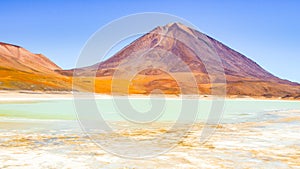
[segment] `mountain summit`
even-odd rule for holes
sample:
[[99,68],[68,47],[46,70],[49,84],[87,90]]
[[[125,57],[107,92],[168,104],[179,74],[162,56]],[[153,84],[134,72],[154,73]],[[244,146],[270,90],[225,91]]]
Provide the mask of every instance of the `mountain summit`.
[[[237,76],[246,78],[250,78],[262,80],[280,80],[265,70],[256,63],[243,55],[233,50],[214,39],[208,36],[179,23],[171,23],[165,26],[156,28],[149,33],[134,42],[106,61],[98,64],[100,72],[106,69],[114,69],[127,58],[137,51],[141,51],[151,49],[159,49],[173,53],[185,62],[193,72],[200,72],[205,73],[205,67],[202,61],[203,57],[209,57],[203,55],[198,56],[195,52],[190,49],[189,46],[196,46],[193,44],[183,44],[179,41],[190,42],[196,42],[193,40],[189,40],[195,38],[203,40],[206,40],[205,44],[211,44],[216,51],[216,53],[222,62],[226,75],[231,76]],[[165,66],[169,67],[169,70],[176,72],[181,72],[178,66],[174,57],[169,60],[160,59],[161,62],[165,62]],[[145,59],[154,57],[150,51],[142,56],[133,56],[137,58],[140,57],[145,63]],[[161,51],[162,52],[156,53],[158,57],[163,58],[167,55]],[[207,48],[205,45],[204,48],[202,43],[198,45],[199,50]],[[213,67],[213,64],[209,65]]]
[[[295,98],[300,97],[300,85],[277,77],[265,70],[255,62],[238,52],[230,48],[218,41],[198,31],[188,27],[180,23],[171,23],[164,26],[158,26],[148,33],[134,41],[110,58],[104,61],[91,66],[78,69],[59,71],[62,74],[72,76],[88,77],[96,76],[96,92],[104,93],[108,93],[112,92],[111,83],[114,79],[119,92],[124,94],[129,92],[130,93],[148,94],[157,89],[169,94],[179,94],[182,89],[187,90],[190,95],[195,91],[188,91],[191,85],[188,77],[192,73],[197,82],[198,87],[201,94],[211,94],[211,82],[216,83],[219,77],[209,76],[208,70],[217,72],[224,71],[227,84],[227,95],[272,97]],[[178,80],[173,77],[181,78],[185,83],[178,84]],[[219,58],[221,64],[216,64],[216,58]]]
[[212,94],[212,90],[226,82],[227,95],[236,96],[268,97],[294,99],[300,98],[300,84],[281,79],[265,70],[255,62],[238,52],[230,48],[218,41],[198,31],[188,27],[180,23],[171,23],[164,26],[159,26],[131,43],[122,49],[112,57],[102,62],[86,67],[69,70],[63,70],[57,65],[41,54],[34,54],[19,46],[0,42],[0,90],[13,90],[68,91],[72,89],[71,81],[73,80],[73,90],[85,91],[110,94],[147,94],[154,93],[177,94],[199,94],[207,95]]

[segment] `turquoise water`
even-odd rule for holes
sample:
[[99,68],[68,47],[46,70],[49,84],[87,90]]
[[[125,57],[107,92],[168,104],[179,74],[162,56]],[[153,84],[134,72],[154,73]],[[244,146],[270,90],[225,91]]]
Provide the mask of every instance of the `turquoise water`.
[[[178,168],[211,168],[231,168],[239,165],[243,168],[296,168],[300,165],[299,156],[300,146],[299,142],[300,138],[299,132],[300,120],[300,102],[294,101],[226,100],[222,123],[203,145],[199,140],[204,132],[202,123],[197,124],[189,131],[179,128],[175,130],[170,129],[172,123],[158,123],[140,126],[129,125],[120,113],[112,99],[96,99],[96,105],[105,120],[116,121],[116,123],[111,123],[112,132],[97,134],[98,138],[90,139],[82,129],[76,120],[77,116],[73,100],[58,100],[23,102],[12,102],[0,103],[0,157],[0,168],[10,167],[14,168],[22,166],[34,168],[142,168],[139,166],[154,166],[151,168],[166,168],[172,164],[179,164]],[[137,146],[118,136],[118,133],[130,139],[137,139],[141,142],[145,140],[148,146],[160,152],[170,145],[175,145],[176,140],[180,141],[176,147],[169,152],[150,159],[140,160],[131,160],[124,158],[120,158],[103,150],[121,150],[125,153],[135,152],[139,155],[146,150],[141,146]],[[159,121],[175,121],[181,112],[182,102],[177,99],[167,99]],[[210,112],[212,104],[211,100],[198,100],[200,104],[197,108],[199,113],[198,120],[205,122]],[[152,105],[147,99],[129,99],[134,109],[144,113],[151,109]],[[85,109],[87,118],[94,118],[89,113],[91,106]],[[93,142],[99,140],[103,141],[100,147]],[[186,114],[189,108],[182,111],[182,114]],[[182,132],[186,132],[186,136],[180,137]],[[158,139],[150,141],[153,137]]]
[[[77,115],[73,100],[52,100],[48,101],[20,102],[0,103],[0,117],[6,118],[42,119],[49,120],[77,120]],[[296,101],[277,101],[255,100],[226,100],[223,115],[222,122],[227,123],[264,120],[277,117],[270,116],[268,112],[276,111],[295,110],[300,110],[300,102]],[[99,113],[105,120],[116,121],[121,121],[125,120],[121,114],[119,109],[114,103],[112,99],[97,99],[96,102]],[[173,121],[177,119],[181,112],[185,114],[185,110],[181,110],[182,102],[178,99],[167,99],[165,103],[165,107],[158,119],[158,121]],[[205,121],[210,113],[212,102],[211,100],[199,100],[198,111],[198,120]],[[151,103],[146,99],[140,99],[134,98],[129,100],[133,108],[138,111],[143,113],[150,109],[151,109]],[[87,117],[89,116],[87,108]]]

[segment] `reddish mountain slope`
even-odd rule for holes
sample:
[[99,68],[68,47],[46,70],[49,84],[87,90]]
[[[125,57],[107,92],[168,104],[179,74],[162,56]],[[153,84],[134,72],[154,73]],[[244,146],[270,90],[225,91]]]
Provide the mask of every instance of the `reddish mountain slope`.
[[[199,91],[203,94],[211,94],[211,88],[210,82],[218,83],[221,73],[212,76],[208,76],[208,72],[215,72],[222,71],[216,60],[213,56],[217,54],[221,60],[222,66],[226,77],[227,87],[227,94],[232,95],[241,95],[254,96],[296,98],[300,97],[300,88],[299,84],[278,78],[265,70],[256,63],[245,56],[235,51],[214,39],[200,32],[187,27],[179,23],[172,23],[165,26],[156,28],[130,44],[124,48],[112,57],[105,61],[88,67],[78,69],[58,71],[62,74],[72,76],[75,72],[75,76],[86,77],[97,76],[96,83],[96,92],[107,93],[111,92],[110,86],[112,77],[116,80],[118,92],[123,93],[127,93],[129,88],[129,93],[138,93],[147,94],[151,92],[155,89],[161,89],[164,93],[173,94],[179,94],[179,84],[174,79],[174,77],[181,78],[185,83],[180,85],[183,89],[188,91],[192,95],[194,91],[189,91],[191,85],[188,77],[192,72],[197,81],[199,87]],[[81,80],[86,82],[86,86],[94,87],[94,82],[87,80]]]
[[63,76],[54,71],[62,69],[47,58],[41,54],[34,54],[23,48],[19,46],[9,44],[0,42],[0,90],[28,90],[51,91],[58,91],[71,90],[71,78]]
[[3,67],[19,70],[30,72],[54,73],[54,70],[58,70],[62,69],[43,55],[41,54],[34,54],[21,47],[1,42],[0,43],[0,56],[1,54],[0,61],[0,66]]

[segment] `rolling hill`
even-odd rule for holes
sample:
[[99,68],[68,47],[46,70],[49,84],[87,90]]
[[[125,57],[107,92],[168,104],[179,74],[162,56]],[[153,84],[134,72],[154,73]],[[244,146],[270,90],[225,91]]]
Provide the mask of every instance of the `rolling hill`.
[[41,54],[34,54],[23,48],[19,46],[14,45],[1,42],[0,45],[0,90],[18,90],[41,91],[71,91],[71,78],[59,74],[54,70],[62,70],[57,65]]

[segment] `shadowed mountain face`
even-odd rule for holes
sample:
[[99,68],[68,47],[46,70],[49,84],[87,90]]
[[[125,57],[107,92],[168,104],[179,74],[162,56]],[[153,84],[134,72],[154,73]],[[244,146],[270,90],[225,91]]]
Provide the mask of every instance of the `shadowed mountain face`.
[[[206,73],[207,66],[217,66],[213,69],[220,69],[219,66],[224,67],[225,74],[234,75],[241,77],[264,79],[279,79],[266,71],[257,64],[241,54],[231,49],[210,37],[190,28],[178,23],[174,23],[162,27],[158,27],[149,33],[138,39],[109,59],[105,61],[89,67],[83,68],[83,71],[76,71],[79,75],[88,74],[88,70],[92,71],[93,70],[98,69],[98,76],[113,75],[114,70],[122,68],[119,66],[128,60],[134,63],[126,63],[127,67],[137,67],[142,65],[134,65],[137,60],[141,60],[141,64],[147,64],[147,60],[156,63],[149,63],[149,68],[161,63],[160,66],[166,67],[171,73],[176,72],[186,72],[188,71]],[[179,64],[179,60],[183,61],[189,68],[190,70],[183,69]],[[216,65],[212,62],[219,56],[223,65]],[[203,65],[204,59],[212,63]],[[200,51],[203,50],[203,53],[192,50],[196,48]],[[205,52],[215,52],[212,54],[206,54]],[[212,48],[209,51],[208,48]]]
[[[157,89],[164,93],[173,94],[185,93],[186,94],[194,94],[198,92],[191,89],[195,80],[201,94],[211,94],[212,83],[222,83],[222,77],[227,83],[227,94],[232,95],[262,96],[267,97],[291,97],[295,98],[300,96],[300,89],[299,84],[278,78],[265,70],[256,63],[245,56],[233,50],[214,39],[204,34],[178,23],[172,23],[162,27],[158,27],[136,40],[107,60],[91,66],[78,69],[57,71],[64,75],[72,76],[73,74],[78,77],[84,78],[96,76],[95,84],[86,80],[78,81],[79,84],[85,81],[86,85],[92,84],[91,89],[96,84],[95,92],[106,93],[116,92],[111,90],[116,89],[117,93],[133,93],[148,94]],[[111,84],[113,79],[115,85]],[[113,86],[111,88],[102,86]]]
[[62,69],[47,58],[41,54],[34,54],[21,47],[18,46],[0,42],[0,90],[28,90],[51,91],[58,91],[71,90],[71,80],[69,77],[65,77],[54,71]]

